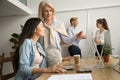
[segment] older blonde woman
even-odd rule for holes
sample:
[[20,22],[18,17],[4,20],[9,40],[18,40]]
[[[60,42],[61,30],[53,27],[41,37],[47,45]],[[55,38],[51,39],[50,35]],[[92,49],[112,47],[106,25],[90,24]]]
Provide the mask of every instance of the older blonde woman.
[[76,35],[72,37],[69,37],[67,33],[65,28],[64,23],[63,23],[55,18],[55,10],[53,6],[48,2],[44,1],[43,1],[41,2],[40,3],[39,7],[39,11],[38,15],[41,20],[42,18],[43,23],[44,21],[44,26],[46,30],[45,34],[44,39],[40,39],[39,41],[41,44],[42,46],[42,43],[46,52],[48,65],[49,66],[56,64],[60,64],[62,60],[61,48],[60,44],[61,40],[62,40],[67,43],[69,44],[71,43],[78,38],[80,38],[83,36],[79,33]]

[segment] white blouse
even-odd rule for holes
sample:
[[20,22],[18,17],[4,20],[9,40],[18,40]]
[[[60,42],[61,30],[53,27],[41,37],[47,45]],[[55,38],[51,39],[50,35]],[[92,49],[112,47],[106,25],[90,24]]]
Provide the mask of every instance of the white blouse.
[[104,33],[108,30],[104,30],[101,34],[100,30],[97,30],[95,35],[95,39],[101,41],[101,43],[96,45],[104,44]]

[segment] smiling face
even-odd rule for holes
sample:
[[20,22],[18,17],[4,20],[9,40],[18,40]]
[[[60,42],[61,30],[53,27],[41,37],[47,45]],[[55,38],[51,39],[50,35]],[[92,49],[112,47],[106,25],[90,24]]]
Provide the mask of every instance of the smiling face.
[[40,22],[35,29],[34,33],[38,36],[40,36],[41,37],[45,35],[45,27],[44,29],[43,24],[44,23]]
[[43,9],[43,13],[42,13],[45,20],[49,20],[53,18],[53,9],[51,7],[47,6],[46,5]]

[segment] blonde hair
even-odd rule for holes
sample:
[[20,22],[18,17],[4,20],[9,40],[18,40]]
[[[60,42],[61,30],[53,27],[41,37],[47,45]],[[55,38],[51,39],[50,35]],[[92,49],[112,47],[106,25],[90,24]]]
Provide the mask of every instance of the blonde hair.
[[52,8],[53,15],[53,19],[54,17],[56,12],[54,8],[49,2],[45,1],[41,1],[39,5],[38,12],[38,17],[43,21],[44,21],[43,12],[44,7],[47,6],[51,8]]
[[72,21],[74,21],[78,19],[77,17],[72,17],[70,20],[70,24],[72,24]]

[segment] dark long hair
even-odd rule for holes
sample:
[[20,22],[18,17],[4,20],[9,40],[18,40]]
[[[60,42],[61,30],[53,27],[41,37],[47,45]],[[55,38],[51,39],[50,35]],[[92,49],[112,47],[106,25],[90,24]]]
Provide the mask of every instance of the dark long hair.
[[32,38],[32,37],[34,33],[34,31],[37,26],[41,21],[41,19],[39,18],[31,18],[27,20],[20,35],[18,46],[15,52],[14,59],[15,59],[14,62],[16,65],[14,66],[15,70],[14,70],[16,73],[19,65],[19,49],[20,47],[23,43],[25,39]]
[[96,22],[103,25],[102,26],[102,27],[107,30],[109,30],[109,28],[107,22],[105,18],[101,19],[97,19],[97,21]]

